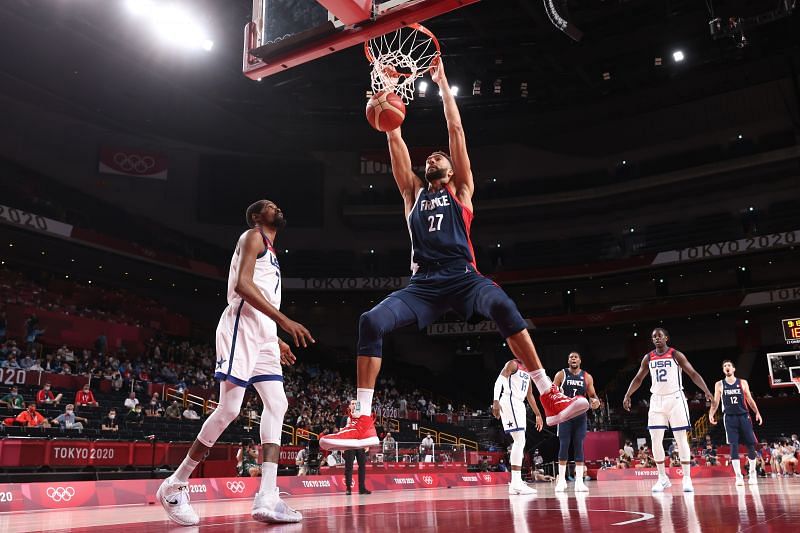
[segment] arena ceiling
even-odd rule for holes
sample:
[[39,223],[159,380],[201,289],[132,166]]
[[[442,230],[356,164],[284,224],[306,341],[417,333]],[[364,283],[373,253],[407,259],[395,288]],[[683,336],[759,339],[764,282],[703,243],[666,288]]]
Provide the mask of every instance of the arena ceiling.
[[[188,52],[156,43],[125,10],[123,1],[42,2],[34,0],[11,0],[0,3],[0,96],[10,103],[21,102],[50,109],[55,113],[98,124],[109,129],[200,146],[247,151],[281,149],[301,135],[319,148],[345,147],[360,135],[375,141],[363,121],[364,94],[368,86],[368,67],[359,48],[347,50],[255,83],[241,75],[241,30],[250,17],[250,1],[195,0],[187,3],[210,30],[215,43],[211,52]],[[746,47],[737,35],[712,40],[708,24],[712,16],[753,20],[795,0],[568,0],[571,21],[585,33],[582,42],[574,42],[550,24],[540,0],[486,0],[427,22],[441,40],[451,84],[460,85],[460,106],[468,116],[490,116],[509,125],[498,134],[497,128],[477,130],[472,142],[488,142],[520,135],[514,123],[553,112],[569,114],[568,128],[580,127],[581,108],[623,102],[614,112],[634,114],[779,78],[790,77],[800,65],[798,14],[767,23],[751,24],[745,31]],[[430,96],[413,102],[409,117],[421,122],[442,118],[436,97]],[[481,80],[481,96],[471,96],[474,81]],[[671,55],[680,49],[686,58],[678,64]],[[528,97],[521,95],[521,83],[527,83]],[[500,95],[494,95],[495,80],[500,80]],[[341,136],[345,124],[358,124]]]

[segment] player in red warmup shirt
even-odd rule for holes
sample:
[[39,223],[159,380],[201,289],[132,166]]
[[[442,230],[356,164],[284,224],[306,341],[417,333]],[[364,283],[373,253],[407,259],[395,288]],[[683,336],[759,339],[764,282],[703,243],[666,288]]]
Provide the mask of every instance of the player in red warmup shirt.
[[473,208],[474,183],[460,115],[440,58],[431,67],[432,80],[440,87],[449,136],[450,154],[435,151],[426,159],[424,180],[414,173],[408,149],[401,135],[400,128],[387,132],[393,174],[404,202],[404,210],[412,245],[412,276],[408,286],[393,293],[360,318],[357,369],[357,408],[349,424],[343,430],[319,439],[323,449],[355,449],[379,444],[371,413],[372,397],[381,362],[383,336],[395,329],[415,323],[422,329],[452,308],[466,319],[481,315],[493,320],[516,358],[523,362],[539,392],[548,425],[554,425],[579,415],[590,408],[585,397],[568,398],[553,384],[543,369],[525,322],[514,303],[499,286],[478,272],[470,236]]

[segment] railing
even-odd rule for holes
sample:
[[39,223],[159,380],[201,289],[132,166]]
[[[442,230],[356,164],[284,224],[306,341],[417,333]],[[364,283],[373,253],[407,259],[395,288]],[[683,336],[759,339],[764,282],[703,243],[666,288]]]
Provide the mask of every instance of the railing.
[[477,451],[479,450],[479,446],[477,442],[472,440],[463,438],[459,438],[458,441],[458,445],[470,449]]
[[708,415],[705,414],[697,420],[694,424],[692,429],[689,433],[689,437],[690,441],[696,439],[702,438],[708,433],[709,425]]
[[294,445],[296,444],[295,431],[295,427],[284,423],[282,426],[281,435],[285,434],[289,436],[289,444]]

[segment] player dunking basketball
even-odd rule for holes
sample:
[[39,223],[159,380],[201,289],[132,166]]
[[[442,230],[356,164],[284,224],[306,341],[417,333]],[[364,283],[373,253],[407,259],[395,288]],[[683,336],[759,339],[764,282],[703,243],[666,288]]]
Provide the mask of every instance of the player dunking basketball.
[[424,182],[413,171],[409,152],[399,128],[387,133],[393,174],[404,202],[404,210],[411,241],[412,277],[407,287],[392,294],[360,317],[357,368],[357,411],[348,426],[337,433],[323,437],[319,444],[326,449],[351,449],[378,444],[371,412],[374,387],[381,365],[383,336],[397,328],[416,323],[421,329],[452,308],[466,319],[478,315],[494,320],[516,358],[523,362],[540,394],[548,425],[556,424],[585,412],[589,406],[585,398],[568,398],[555,387],[545,373],[523,319],[516,306],[501,288],[478,272],[470,237],[470,229],[473,219],[473,180],[463,127],[455,99],[447,80],[442,62],[438,58],[431,68],[432,80],[440,87],[449,136],[450,154],[435,152],[426,158]]
[[185,458],[173,475],[164,480],[157,492],[157,497],[171,520],[181,525],[195,525],[200,518],[190,504],[187,482],[191,473],[214,445],[221,434],[239,415],[246,389],[252,383],[264,405],[260,426],[263,463],[260,489],[253,502],[252,518],[264,522],[299,522],[303,516],[280,499],[276,482],[282,424],[288,404],[284,390],[281,364],[290,365],[296,360],[289,346],[277,337],[278,326],[293,337],[295,347],[315,342],[308,330],[279,311],[281,299],[281,282],[280,269],[273,243],[278,230],[285,226],[284,213],[272,202],[262,199],[248,207],[245,218],[250,229],[239,237],[230,265],[227,294],[228,305],[222,315],[216,333],[217,364],[215,377],[220,381],[219,405],[206,420]]
[[692,428],[687,404],[683,391],[682,372],[686,372],[705,395],[707,401],[711,401],[712,396],[703,379],[694,369],[683,353],[668,346],[669,335],[666,329],[660,327],[653,330],[652,339],[655,349],[644,356],[639,370],[630,385],[624,397],[623,407],[630,412],[632,394],[638,389],[649,371],[651,379],[651,398],[648,417],[648,428],[651,436],[653,456],[657,466],[659,479],[652,488],[652,492],[662,492],[671,485],[665,469],[665,454],[663,443],[665,430],[671,428],[677,444],[683,473],[682,487],[684,492],[694,492],[690,476],[691,466],[691,452],[686,431]]
[[735,377],[735,367],[732,361],[724,360],[722,367],[725,378],[716,383],[714,397],[709,413],[709,422],[714,425],[718,424],[715,415],[721,400],[723,411],[723,420],[730,451],[731,464],[735,473],[737,486],[743,486],[744,482],[739,457],[739,443],[745,444],[748,450],[749,470],[749,485],[757,485],[755,444],[757,443],[748,409],[749,406],[756,415],[756,420],[760,426],[763,422],[759,411],[750,391],[748,381]]
[[[566,471],[570,445],[573,445],[575,464],[575,492],[588,492],[588,488],[584,482],[585,467],[584,458],[584,442],[587,432],[587,416],[586,413],[558,425],[557,431],[560,445],[558,456],[559,462],[557,482],[555,488],[555,492],[564,492],[567,488]],[[555,385],[560,387],[568,397],[583,396],[589,398],[592,409],[597,409],[600,405],[600,401],[595,391],[593,377],[581,368],[581,358],[579,352],[571,352],[568,357],[568,367],[557,372],[554,378]]]

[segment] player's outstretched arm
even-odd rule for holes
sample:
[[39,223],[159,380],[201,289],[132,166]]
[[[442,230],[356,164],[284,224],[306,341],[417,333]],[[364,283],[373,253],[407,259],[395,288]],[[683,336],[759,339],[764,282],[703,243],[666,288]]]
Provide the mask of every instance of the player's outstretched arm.
[[640,386],[648,372],[648,356],[644,356],[640,366],[640,368],[636,375],[630,384],[623,401],[623,406],[625,410],[630,411],[631,409],[631,400],[632,394],[636,392]]
[[591,409],[595,409],[599,408],[601,402],[596,393],[594,386],[593,377],[587,372],[585,373],[586,387],[586,391],[588,395],[590,401],[590,405]]
[[408,148],[402,137],[401,129],[397,128],[386,133],[390,154],[392,171],[400,193],[404,201],[406,216],[412,207],[418,190],[422,185],[420,178],[414,173]]
[[748,406],[752,409],[755,414],[756,421],[759,425],[763,425],[763,421],[762,417],[749,388],[749,383],[744,379],[740,380],[742,387],[744,396]]
[[252,229],[242,236],[239,243],[240,249],[237,281],[234,290],[250,305],[276,322],[279,327],[292,336],[295,346],[301,346],[306,347],[308,343],[314,343],[315,341],[306,327],[288,318],[270,303],[266,299],[259,288],[255,285],[253,278],[257,256],[263,251],[263,239],[258,229]]
[[691,365],[686,357],[682,352],[675,350],[674,355],[675,359],[683,370],[705,395],[706,401],[712,401],[713,396],[702,378],[696,370]]
[[471,199],[474,192],[474,184],[470,160],[468,155],[464,131],[457,103],[447,80],[442,60],[439,56],[432,62],[431,71],[432,80],[439,86],[441,92],[445,116],[447,124],[449,139],[449,147],[454,169],[453,180],[459,199]]
[[709,421],[712,425],[716,425],[717,422],[715,418],[715,414],[718,408],[721,399],[722,383],[723,382],[719,381],[715,385],[715,390],[714,395],[711,406],[709,412]]

